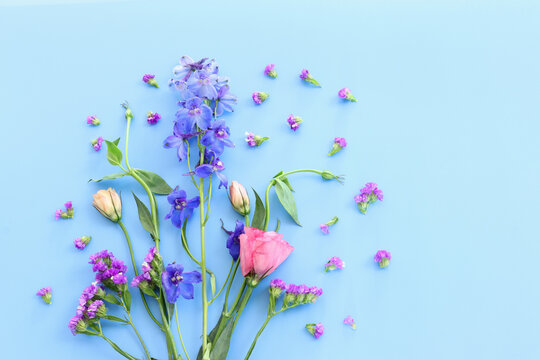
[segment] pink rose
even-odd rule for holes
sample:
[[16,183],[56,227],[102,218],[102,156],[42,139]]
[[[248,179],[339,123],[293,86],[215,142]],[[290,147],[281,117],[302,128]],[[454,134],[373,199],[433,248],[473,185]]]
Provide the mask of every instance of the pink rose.
[[286,241],[282,239],[283,235],[272,231],[264,231],[250,227],[244,227],[244,234],[240,235],[240,261],[242,273],[244,277],[250,275],[254,276],[254,281],[259,281],[273,272],[290,254],[294,248]]

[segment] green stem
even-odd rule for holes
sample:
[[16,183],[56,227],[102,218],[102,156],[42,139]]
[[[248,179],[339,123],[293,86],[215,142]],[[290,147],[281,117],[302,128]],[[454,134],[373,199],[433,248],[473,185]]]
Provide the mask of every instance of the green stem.
[[128,315],[129,321],[130,324],[137,336],[143,348],[145,353],[148,360],[151,360],[151,357],[145,344],[140,334],[133,323],[132,318],[130,312],[124,302],[122,300],[122,306],[123,306],[126,313]]
[[178,313],[176,302],[174,307],[176,320],[177,329],[182,347],[185,354],[187,358],[187,360],[190,360],[190,358],[187,351],[183,341],[179,324]]
[[155,197],[148,185],[144,182],[136,172],[130,169],[129,174],[138,182],[139,182],[146,192],[149,199],[153,226],[154,226],[154,239],[157,252],[159,252],[159,221],[157,217],[157,205]]
[[257,333],[252,343],[246,356],[244,360],[248,360],[251,355],[252,351],[253,351],[257,341],[260,336],[266,327],[268,323],[270,320],[274,315],[268,315],[266,319]]
[[169,360],[176,360],[178,354],[175,343],[174,338],[170,329],[170,324],[168,315],[165,312],[164,308],[167,306],[165,302],[166,301],[163,297],[162,293],[159,299],[158,299],[161,317],[163,323],[162,330],[165,334],[166,339],[168,347],[169,355]]
[[187,151],[187,153],[186,158],[189,172],[193,183],[198,190],[199,188],[199,187],[192,174],[191,174],[192,172],[190,162],[190,152],[189,143],[190,142],[186,141]]
[[204,204],[204,180],[205,179],[201,178],[199,187],[200,205],[200,226],[201,248],[201,261],[200,263],[202,275],[202,343],[202,353],[205,354],[207,345],[207,312],[208,308],[207,293],[206,264],[205,259],[205,231]]
[[246,225],[247,226],[249,227],[250,223],[249,217],[247,213],[244,217]]
[[229,280],[235,264],[235,263],[234,259],[231,263],[231,265],[227,276],[221,288],[218,292],[208,303],[208,305],[211,305],[213,302],[220,294],[224,289],[227,284]]
[[243,311],[249,300],[253,291],[254,287],[248,285],[248,289],[245,292],[241,302],[236,316],[233,323],[233,327],[232,330],[234,331],[235,328]]
[[[193,256],[191,252],[187,243],[186,235],[183,228],[182,230],[181,228],[181,237],[184,248],[189,257],[198,265],[201,266],[201,265],[200,261]],[[214,275],[212,271],[210,269],[206,268],[206,272],[211,276],[213,276]]]
[[207,204],[206,213],[204,221],[204,223],[205,225],[208,220],[210,212],[210,205],[212,193],[212,173],[209,177],[209,183],[207,192],[206,197]]
[[99,320],[98,319],[99,333],[95,332],[96,333],[92,332],[92,335],[95,335],[100,337],[109,343],[113,349],[126,358],[132,360],[138,360],[138,359],[124,351],[115,343],[103,334],[101,324]]

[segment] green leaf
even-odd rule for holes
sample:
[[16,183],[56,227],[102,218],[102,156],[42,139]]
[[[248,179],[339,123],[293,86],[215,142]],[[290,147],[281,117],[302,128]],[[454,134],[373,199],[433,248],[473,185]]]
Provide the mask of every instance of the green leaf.
[[139,219],[142,225],[147,232],[149,232],[152,237],[154,237],[154,226],[152,221],[152,217],[150,212],[144,203],[133,193],[132,193],[137,205]]
[[231,338],[233,330],[234,321],[229,321],[225,327],[223,331],[217,340],[212,348],[210,355],[210,360],[226,360],[227,356],[229,350]]
[[[218,330],[220,325],[222,321],[224,316],[222,311],[219,319],[214,327],[208,335],[208,341],[209,343],[213,343]],[[201,345],[197,356],[197,360],[203,360],[202,347]]]
[[99,179],[91,179],[87,182],[100,182],[104,180],[115,179],[120,178],[126,175],[126,173],[113,173],[115,174],[108,175],[103,177]]
[[150,188],[152,192],[161,195],[167,195],[173,191],[173,190],[162,177],[152,172],[146,170],[138,169],[134,169],[136,172]]
[[291,191],[295,191],[294,190],[287,177],[285,176],[280,176],[283,174],[283,170],[282,170],[273,177],[274,179],[278,178],[282,181],[288,186]]
[[277,195],[280,202],[284,208],[298,225],[301,226],[298,219],[297,211],[295,201],[292,193],[289,187],[282,181],[278,177],[275,180],[275,190]]
[[122,160],[123,156],[121,151],[114,142],[112,142],[105,140],[105,141],[107,145],[107,159],[111,165],[121,165]]
[[113,141],[114,144],[118,146],[120,139],[121,138],[117,138],[117,139]]
[[129,324],[129,322],[124,319],[111,315],[106,315],[104,318],[111,321],[121,322],[122,323]]
[[108,302],[114,304],[118,305],[122,305],[122,304],[115,296],[111,294],[106,294],[103,299]]
[[215,296],[216,286],[216,281],[215,276],[212,272],[210,275],[210,282],[211,286],[212,298]]
[[122,293],[122,297],[125,305],[127,309],[127,311],[130,311],[131,305],[131,295],[129,291],[127,290]]
[[153,289],[145,287],[140,288],[140,290],[147,295],[148,295],[154,298],[158,298],[158,296]]
[[256,203],[255,210],[252,221],[251,226],[258,229],[263,230],[265,219],[265,207],[260,197],[257,192],[253,189],[252,189],[255,195],[256,199]]

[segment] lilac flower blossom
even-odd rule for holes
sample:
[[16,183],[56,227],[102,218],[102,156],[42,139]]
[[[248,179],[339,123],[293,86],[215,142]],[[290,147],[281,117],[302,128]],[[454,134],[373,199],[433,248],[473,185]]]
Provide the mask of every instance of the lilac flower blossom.
[[176,227],[181,228],[183,223],[193,212],[193,210],[199,206],[200,200],[198,196],[191,199],[187,200],[187,193],[183,190],[178,190],[178,186],[168,195],[167,200],[171,205],[171,209],[169,213],[165,216],[165,219],[171,219],[172,222]]
[[277,73],[274,69],[275,65],[273,64],[269,64],[268,66],[267,64],[264,70],[264,74],[272,78],[276,78],[277,77]]
[[147,113],[147,122],[152,125],[156,124],[161,118],[161,115],[157,114],[159,113],[154,113],[150,111],[150,112]]
[[168,264],[161,276],[161,280],[166,296],[167,301],[170,303],[175,303],[180,295],[186,299],[193,299],[194,295],[194,288],[193,284],[201,282],[202,278],[200,273],[198,271],[194,271],[187,273],[183,272],[184,269],[182,265],[178,264]]
[[174,124],[173,135],[168,136],[163,143],[164,148],[177,148],[177,155],[180,162],[187,158],[187,142],[191,137],[196,136],[196,133],[192,133],[192,126],[188,130],[187,122],[183,121],[176,121]]
[[133,287],[137,287],[150,296],[157,297],[157,295],[154,289],[159,286],[160,281],[159,274],[161,270],[162,266],[162,258],[157,252],[156,247],[151,247],[148,252],[141,267],[142,273],[133,278],[131,285]]
[[229,127],[226,127],[225,120],[220,119],[216,119],[201,140],[201,143],[206,146],[209,150],[213,151],[218,156],[222,154],[225,146],[228,147],[234,147],[234,143],[229,139],[230,133]]
[[388,267],[391,259],[391,254],[389,251],[383,250],[378,250],[374,257],[374,261],[378,263],[380,268],[384,268]]
[[245,135],[246,135],[246,139],[245,139],[249,146],[252,147],[260,146],[263,142],[269,139],[269,137],[262,137],[258,135],[255,135],[251,132],[246,132]]
[[101,150],[103,141],[104,141],[103,137],[99,136],[98,138],[91,141],[91,144],[94,150],[97,151]]
[[71,331],[74,336],[78,333],[82,333],[87,330],[87,325],[83,318],[83,314],[78,314],[71,318],[69,322],[68,327]]
[[220,181],[218,188],[224,187],[227,188],[228,186],[228,180],[226,176],[222,172],[225,168],[225,166],[221,160],[217,157],[214,157],[210,164],[199,164],[192,173],[201,178],[205,178],[213,174],[217,176]]
[[226,242],[226,248],[229,249],[229,252],[234,261],[238,260],[240,252],[240,241],[239,239],[240,235],[244,234],[244,225],[242,221],[238,220],[236,222],[234,231],[229,231],[225,229],[222,222],[222,229],[229,235]]
[[86,312],[89,319],[98,318],[104,317],[106,314],[106,308],[104,302],[101,300],[96,300],[89,305]]
[[360,194],[355,195],[354,199],[357,204],[359,210],[365,215],[368,209],[369,204],[373,203],[377,201],[383,201],[383,192],[377,186],[377,184],[371,182],[368,183],[361,189]]
[[237,97],[230,92],[230,87],[227,85],[223,85],[218,91],[216,101],[215,112],[214,116],[221,116],[224,111],[230,112],[234,111],[233,105],[237,104]]
[[206,71],[202,70],[194,73],[187,82],[189,87],[191,91],[197,95],[198,97],[213,100],[217,98],[218,93],[215,87],[218,78],[216,74],[209,73]]
[[300,125],[303,121],[300,116],[295,116],[292,114],[290,114],[287,120],[288,123],[290,127],[293,131],[296,131],[300,126]]
[[193,72],[203,69],[203,65],[208,58],[204,58],[196,62],[192,58],[188,56],[182,56],[180,60],[180,64],[173,68],[173,73],[176,77],[181,78],[185,81],[190,77]]
[[355,97],[352,94],[349,88],[341,88],[343,89],[339,90],[338,95],[339,97],[352,102],[356,102],[357,101]]
[[100,120],[94,115],[91,115],[86,118],[86,121],[88,125],[96,126],[100,124]]
[[76,314],[69,322],[68,326],[74,336],[78,333],[83,333],[86,331],[88,324],[106,315],[106,307],[102,300],[106,294],[105,293],[103,286],[100,282],[96,281],[83,290],[82,294],[79,299],[79,305],[76,310]]
[[283,303],[285,307],[295,306],[304,304],[313,303],[323,294],[323,290],[315,286],[309,287],[303,284],[302,285],[288,284],[283,286],[283,289],[285,292]]
[[309,333],[314,336],[315,339],[317,339],[321,337],[323,335],[324,331],[324,327],[322,323],[316,323],[318,324],[311,323],[313,324],[306,324],[305,328],[306,328]]
[[77,238],[74,240],[74,244],[77,249],[82,250],[88,245],[91,239],[91,236],[83,236],[79,238]]
[[333,146],[331,150],[328,155],[329,156],[331,156],[335,154],[340,151],[347,146],[347,143],[345,138],[339,137],[335,137],[334,140]]
[[142,77],[142,81],[148,84],[157,88],[159,88],[159,86],[156,81],[155,79],[155,75],[151,74],[146,74]]
[[345,266],[345,262],[344,262],[338,257],[331,257],[325,265],[325,272],[327,272],[332,271],[337,269],[342,270]]
[[47,304],[51,304],[52,295],[51,292],[51,288],[52,287],[48,286],[47,287],[39,289],[36,294],[36,295],[41,297],[43,301]]
[[201,98],[194,97],[185,101],[184,107],[178,110],[176,114],[177,120],[181,122],[185,122],[186,129],[192,129],[195,124],[201,129],[206,130],[210,125],[212,118],[212,111],[209,106],[205,104]]
[[64,219],[69,219],[73,218],[74,214],[74,210],[72,205],[72,201],[69,201],[64,204],[65,210],[57,209],[55,212],[55,220]]
[[344,320],[344,324],[351,326],[353,330],[356,330],[357,328],[355,321],[352,317],[352,316],[348,315]]
[[300,78],[306,82],[307,82],[318,87],[321,87],[320,83],[312,77],[312,76],[307,69],[303,69],[300,75]]
[[258,105],[262,104],[269,96],[269,94],[264,92],[263,92],[256,91],[252,93],[252,98],[254,102]]
[[121,292],[126,290],[127,277],[124,275],[127,271],[127,267],[122,260],[116,259],[112,253],[104,250],[90,256],[90,263],[94,272],[96,272],[96,281],[99,281],[108,288],[114,291]]
[[339,219],[337,216],[334,216],[331,220],[324,224],[321,224],[320,227],[322,233],[326,235],[329,234],[329,226],[331,226],[337,223]]

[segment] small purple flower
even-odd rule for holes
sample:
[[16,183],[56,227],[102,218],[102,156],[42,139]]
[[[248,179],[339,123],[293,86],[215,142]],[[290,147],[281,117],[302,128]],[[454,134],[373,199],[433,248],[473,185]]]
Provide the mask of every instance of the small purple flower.
[[244,234],[244,223],[237,219],[234,231],[230,231],[226,230],[222,223],[222,229],[229,235],[226,242],[226,248],[229,249],[229,252],[235,262],[238,258],[240,253],[240,238],[239,240],[240,235]]
[[325,272],[332,271],[337,269],[342,270],[345,266],[345,262],[344,262],[338,257],[331,257],[325,265]]
[[100,318],[105,314],[103,314],[104,310],[106,313],[104,302],[101,300],[96,300],[89,305],[86,312],[89,319],[92,319],[97,317]]
[[157,88],[159,88],[159,86],[156,81],[155,79],[155,75],[151,74],[146,74],[142,76],[142,81]]
[[329,226],[331,226],[337,223],[339,219],[338,218],[337,216],[334,216],[331,220],[324,224],[321,224],[320,227],[322,233],[326,235],[329,234]]
[[91,236],[83,236],[79,238],[77,238],[74,240],[74,244],[77,249],[82,250],[87,246],[91,239]]
[[88,125],[96,126],[100,124],[100,120],[94,115],[91,115],[86,118],[86,121]]
[[321,223],[320,228],[323,234],[327,235],[328,233],[329,235],[329,226],[326,224],[322,224]]
[[276,78],[277,77],[277,73],[274,69],[275,65],[273,64],[269,64],[268,66],[267,64],[264,70],[264,74],[272,78]]
[[206,130],[210,125],[213,115],[213,113],[209,106],[205,104],[201,98],[195,97],[185,101],[182,108],[179,109],[176,114],[177,120],[184,124],[185,129],[188,133],[192,133],[192,130],[195,124],[202,130]]
[[177,148],[177,155],[180,162],[187,158],[187,142],[191,137],[196,136],[196,133],[192,133],[192,126],[186,126],[188,125],[186,121],[176,121],[174,125],[173,131],[173,135],[168,136],[163,143],[164,148]]
[[174,76],[181,78],[185,81],[190,77],[193,72],[203,69],[203,65],[208,58],[204,58],[198,61],[195,61],[190,57],[186,55],[181,57],[179,66],[177,65],[173,68],[173,72]]
[[251,132],[247,132],[245,133],[246,137],[246,141],[250,147],[255,147],[260,145],[265,141],[269,139],[269,137],[262,137],[258,135],[255,135]]
[[51,292],[51,287],[47,286],[47,287],[39,289],[36,294],[36,295],[41,297],[46,304],[51,304],[52,295]]
[[318,81],[314,79],[307,69],[303,69],[300,75],[300,78],[306,82],[307,82],[318,87],[322,87],[321,86]]
[[95,151],[99,151],[102,147],[102,144],[104,140],[101,136],[96,139],[92,140],[91,143],[92,146]]
[[343,89],[339,90],[338,95],[339,97],[352,102],[356,102],[357,101],[355,97],[352,94],[349,88],[341,88]]
[[178,190],[178,186],[168,195],[167,200],[171,205],[171,209],[169,213],[165,216],[165,220],[170,218],[172,222],[176,227],[181,228],[183,223],[193,212],[193,210],[199,206],[200,200],[198,196],[191,199],[187,200],[187,193],[183,190]]
[[328,155],[329,156],[331,156],[335,154],[340,151],[347,146],[347,143],[345,138],[339,137],[335,137],[332,148]]
[[194,271],[187,273],[182,272],[184,269],[182,265],[178,264],[168,264],[161,277],[163,288],[166,294],[166,298],[169,303],[175,303],[180,295],[186,299],[193,299],[194,295],[194,283],[200,283],[202,278],[200,273],[198,271]]
[[323,335],[324,331],[324,327],[322,323],[316,323],[318,324],[311,323],[313,324],[306,324],[305,328],[306,328],[309,333],[314,336],[315,339],[317,339],[321,337]]
[[127,271],[127,267],[122,260],[116,259],[112,253],[104,250],[90,256],[90,260],[89,262],[92,266],[93,271],[96,272],[96,281],[100,282],[108,288],[114,291],[121,292],[126,290],[127,279],[125,275]]
[[214,157],[210,164],[199,164],[192,173],[196,175],[201,178],[205,178],[211,175],[211,174],[215,174],[218,178],[220,182],[218,189],[222,187],[228,188],[228,180],[226,176],[222,172],[225,168],[225,166],[221,160],[217,157]]
[[360,194],[355,195],[354,199],[357,204],[359,210],[364,214],[366,214],[369,204],[373,203],[377,201],[382,201],[384,196],[382,190],[379,189],[375,183],[369,182],[361,189]]
[[262,104],[269,96],[269,94],[264,92],[263,92],[256,91],[252,93],[252,98],[254,102],[258,105]]
[[391,254],[389,251],[383,250],[378,250],[374,257],[374,261],[378,263],[380,268],[384,268],[388,267],[391,259]]
[[87,325],[83,318],[83,314],[78,314],[71,318],[69,322],[68,327],[71,331],[74,336],[78,333],[84,332],[87,328]]
[[356,330],[357,328],[355,321],[352,317],[352,316],[348,315],[344,320],[344,324],[351,326],[353,330]]
[[55,212],[55,220],[64,219],[68,219],[73,218],[74,214],[74,210],[71,201],[69,201],[64,204],[65,210],[57,209]]
[[216,74],[210,73],[204,70],[200,70],[195,72],[190,78],[187,83],[191,91],[201,98],[204,98],[212,100],[217,98],[218,94],[215,85],[217,85],[218,76]]
[[234,111],[233,105],[237,104],[237,97],[230,92],[230,88],[228,85],[224,85],[220,87],[217,93],[215,113],[214,116],[221,116],[224,111],[230,112]]
[[150,112],[147,113],[147,122],[152,125],[156,124],[161,118],[161,117],[158,113],[154,113],[150,111]]
[[277,299],[286,288],[286,284],[283,280],[279,279],[273,279],[270,283],[269,292],[271,297],[275,299]]
[[225,146],[228,147],[234,147],[234,143],[229,139],[230,133],[229,127],[226,126],[225,120],[221,119],[216,119],[201,140],[201,143],[206,146],[209,150],[213,151],[218,156],[222,154]]
[[300,125],[303,121],[300,116],[295,116],[292,114],[290,114],[287,120],[288,123],[290,127],[293,131],[296,131],[300,126]]

